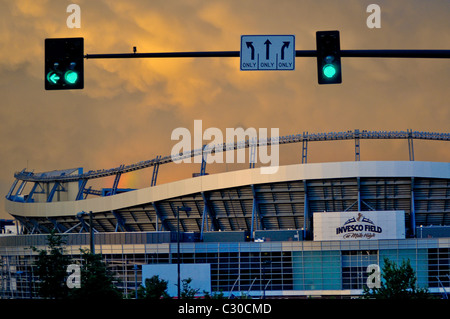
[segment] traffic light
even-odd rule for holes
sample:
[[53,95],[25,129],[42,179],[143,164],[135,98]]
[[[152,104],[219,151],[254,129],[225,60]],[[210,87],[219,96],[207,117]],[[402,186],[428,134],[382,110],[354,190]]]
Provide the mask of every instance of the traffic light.
[[317,56],[318,80],[318,84],[333,84],[342,83],[341,64],[339,31],[318,31],[316,34]]
[[84,38],[52,38],[48,39],[45,39],[45,90],[57,90],[80,89],[84,89]]

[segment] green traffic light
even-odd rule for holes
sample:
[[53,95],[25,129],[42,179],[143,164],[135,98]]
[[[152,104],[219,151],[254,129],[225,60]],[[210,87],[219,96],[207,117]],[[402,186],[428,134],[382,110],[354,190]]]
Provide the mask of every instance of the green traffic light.
[[47,81],[53,84],[57,84],[57,83],[60,79],[59,75],[56,73],[52,71],[47,74]]
[[330,64],[326,64],[323,68],[323,72],[324,76],[330,79],[334,77],[336,75],[337,71],[334,65]]
[[77,82],[78,78],[78,73],[72,70],[70,70],[65,73],[64,77],[67,83],[71,84],[75,84]]

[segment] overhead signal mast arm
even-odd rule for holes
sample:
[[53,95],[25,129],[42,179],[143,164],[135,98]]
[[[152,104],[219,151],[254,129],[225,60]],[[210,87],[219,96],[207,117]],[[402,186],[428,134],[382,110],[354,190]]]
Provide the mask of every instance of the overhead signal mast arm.
[[[45,40],[45,74],[44,78],[46,90],[59,90],[84,89],[84,59],[116,59],[139,58],[213,58],[242,57],[241,51],[209,51],[138,53],[134,50],[130,53],[84,54],[84,38],[50,38]],[[450,58],[450,50],[341,50],[337,46],[334,55],[325,55],[323,59],[319,59],[324,66],[320,69],[325,77],[333,78],[335,80],[341,76],[340,69],[340,64],[332,64],[336,61],[340,62],[340,58],[356,57],[379,58]],[[319,48],[316,50],[296,50],[290,53],[290,60],[293,54],[297,57],[319,57],[324,53]],[[287,48],[295,48],[294,36],[292,36],[292,47],[289,40],[281,43],[280,59],[284,60],[286,54],[288,54]],[[267,40],[264,44],[265,46],[265,58],[272,58],[271,49],[275,46],[272,41]],[[251,50],[251,58],[255,59],[255,48],[253,42],[246,42],[246,48]],[[291,68],[279,67],[285,70],[292,69],[295,61],[291,60]],[[330,31],[321,31],[317,34],[325,33]],[[334,59],[330,63],[330,57]],[[267,71],[272,69],[265,68]],[[334,69],[333,66],[339,66]],[[341,83],[337,81],[333,83]]]
[[[207,58],[218,57],[240,57],[240,51],[193,51],[191,52],[171,52],[149,53],[133,53],[99,54],[88,54],[84,55],[84,58],[89,59],[105,59],[138,58],[198,58],[203,57]],[[380,58],[450,58],[450,50],[341,50],[341,57],[357,57]],[[296,57],[317,57],[317,50],[296,50]]]

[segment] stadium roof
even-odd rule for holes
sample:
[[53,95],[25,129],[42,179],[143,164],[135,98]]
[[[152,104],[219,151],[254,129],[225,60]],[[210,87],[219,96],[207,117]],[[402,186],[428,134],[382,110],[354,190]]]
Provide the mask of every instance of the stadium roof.
[[275,174],[260,174],[259,169],[249,169],[197,177],[109,196],[91,198],[82,200],[28,203],[9,200],[6,204],[7,211],[18,219],[29,233],[47,232],[53,229],[62,232],[79,232],[88,231],[88,218],[80,213],[93,211],[94,229],[99,232],[176,230],[178,207],[187,206],[191,208],[190,212],[180,211],[181,230],[199,232],[210,231],[244,230],[252,231],[258,229],[274,230],[291,229],[310,229],[312,212],[332,211],[405,210],[407,228],[413,229],[416,225],[450,225],[450,163],[420,162],[414,161],[364,162],[352,162],[282,165]]

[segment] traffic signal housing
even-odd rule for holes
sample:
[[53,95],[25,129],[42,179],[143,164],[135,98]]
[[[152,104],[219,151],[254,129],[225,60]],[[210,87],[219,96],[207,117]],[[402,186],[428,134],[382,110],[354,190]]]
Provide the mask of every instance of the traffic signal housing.
[[49,38],[45,40],[45,90],[59,90],[80,89],[84,89],[84,38]]
[[318,31],[316,34],[317,56],[318,82],[320,84],[333,84],[342,83],[341,62],[339,31]]

